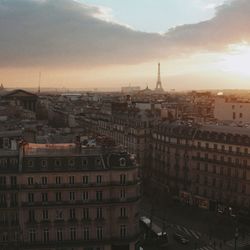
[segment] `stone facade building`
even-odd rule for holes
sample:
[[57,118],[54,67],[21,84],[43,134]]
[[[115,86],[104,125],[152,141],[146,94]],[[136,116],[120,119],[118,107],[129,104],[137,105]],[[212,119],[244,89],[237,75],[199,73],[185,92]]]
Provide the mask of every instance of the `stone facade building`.
[[139,220],[138,205],[140,194],[137,166],[128,153],[116,149],[92,148],[84,148],[74,144],[27,144],[21,146],[20,150],[7,154],[1,154],[0,165],[0,183],[1,187],[0,196],[0,241],[1,249],[12,249],[16,247],[20,249],[78,249],[102,250],[107,249],[136,249],[139,238]]
[[152,136],[152,163],[147,175],[148,180],[151,184],[153,188],[153,193],[159,193],[159,200],[164,200],[168,194],[177,197],[183,201],[193,205],[213,210],[219,210],[230,213],[237,212],[247,214],[250,206],[250,133],[249,129],[238,128],[226,126],[214,126],[210,125],[198,126],[194,126],[179,124],[172,124],[166,123],[160,125],[154,129]]

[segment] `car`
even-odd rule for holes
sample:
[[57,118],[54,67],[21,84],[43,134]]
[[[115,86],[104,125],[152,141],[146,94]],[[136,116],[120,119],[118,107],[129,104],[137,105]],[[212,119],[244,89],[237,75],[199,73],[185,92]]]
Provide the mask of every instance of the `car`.
[[177,233],[174,233],[173,238],[177,241],[182,244],[186,244],[190,241],[182,235]]

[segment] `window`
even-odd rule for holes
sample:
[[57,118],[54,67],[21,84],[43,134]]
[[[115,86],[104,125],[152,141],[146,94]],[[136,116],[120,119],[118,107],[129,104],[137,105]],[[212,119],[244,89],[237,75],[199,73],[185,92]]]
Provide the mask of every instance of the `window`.
[[242,184],[242,191],[241,189],[242,193],[244,193],[246,192],[246,185],[244,184]]
[[56,184],[61,184],[61,177],[60,176],[56,176]]
[[47,166],[47,160],[42,160],[41,163],[42,168],[46,168]]
[[97,240],[101,240],[103,237],[103,228],[101,227],[97,227],[96,231],[97,235]]
[[70,240],[76,240],[76,229],[77,228],[74,227],[70,228]]
[[206,162],[204,165],[204,171],[207,172],[208,170],[208,164]]
[[97,158],[95,162],[96,162],[96,166],[101,166],[102,164],[101,163],[101,159]]
[[216,179],[214,177],[212,184],[215,188],[216,185]]
[[218,146],[217,144],[214,144],[214,149],[217,150]]
[[89,182],[89,177],[87,176],[83,176],[82,179],[83,184],[88,184]]
[[18,205],[17,193],[11,193],[10,196],[10,206],[12,206],[13,207]]
[[30,203],[34,202],[34,193],[28,193],[28,202]]
[[126,165],[126,159],[124,158],[120,158],[119,162],[120,160],[120,165],[121,167],[125,167]]
[[243,114],[241,112],[239,115],[239,118],[243,118]]
[[75,199],[75,192],[70,192],[70,201],[74,201]]
[[61,210],[56,210],[56,219],[58,220],[62,220],[63,218],[63,211]]
[[28,185],[33,185],[33,177],[28,177]]
[[200,169],[200,163],[198,161],[196,168],[199,172]]
[[100,207],[99,206],[96,210],[96,218],[98,219],[102,219],[103,217],[103,209]]
[[56,192],[56,201],[61,201],[62,200],[61,197],[61,192]]
[[126,193],[125,189],[121,189],[120,192],[120,198],[122,199],[126,198]]
[[58,228],[57,231],[57,239],[58,241],[62,241],[63,239],[63,232],[62,228]]
[[96,200],[98,201],[102,201],[103,196],[102,193],[103,195],[102,191],[96,191]]
[[0,186],[5,186],[6,184],[6,177],[4,176],[0,176]]
[[35,242],[36,240],[36,230],[34,229],[29,229],[29,238],[30,242]]
[[69,184],[74,184],[75,179],[74,176],[69,176]]
[[83,230],[83,239],[85,240],[89,240],[89,228],[87,227],[86,226]]
[[120,177],[120,184],[123,185],[126,183],[126,175],[125,174],[121,174]]
[[61,165],[61,161],[58,159],[56,159],[55,162],[54,162],[56,167],[60,167]]
[[28,213],[29,222],[34,222],[35,220],[35,211],[32,209],[30,209]]
[[76,217],[75,208],[71,208],[70,211],[70,219],[75,219]]
[[47,185],[48,180],[47,177],[42,177],[42,183],[43,185]]
[[33,160],[28,160],[28,167],[33,167]]
[[43,229],[43,240],[44,242],[48,242],[49,240],[49,230],[50,229],[47,228]]
[[121,207],[120,210],[120,217],[124,217],[128,216],[126,215],[127,213],[126,212],[126,208],[125,207]]
[[48,220],[48,210],[46,209],[44,209],[42,214],[43,220]]
[[102,182],[102,176],[98,175],[97,177],[96,175],[96,182],[97,184],[101,184]]
[[236,114],[237,113],[233,112],[233,120],[237,119],[236,118]]
[[48,202],[48,193],[42,193],[42,202]]
[[224,171],[223,167],[220,167],[220,175],[223,175],[223,171]]
[[89,208],[83,208],[83,214],[82,218],[85,220],[89,219]]
[[7,165],[7,159],[0,159],[0,166],[2,167],[6,167]]
[[69,159],[68,162],[69,166],[72,167],[75,165],[75,160],[73,159]]
[[16,186],[17,184],[17,177],[15,176],[11,176],[10,178],[11,186]]
[[89,191],[83,191],[82,194],[82,199],[83,201],[87,201],[89,197],[88,192]]
[[120,225],[120,236],[121,238],[125,238],[126,237],[127,229],[126,225]]
[[83,158],[85,159],[82,159],[82,167],[85,168],[87,167],[88,163],[87,159]]
[[8,149],[10,147],[10,143],[9,138],[3,138],[3,147],[4,149]]
[[216,167],[217,166],[213,165],[213,173],[216,173]]

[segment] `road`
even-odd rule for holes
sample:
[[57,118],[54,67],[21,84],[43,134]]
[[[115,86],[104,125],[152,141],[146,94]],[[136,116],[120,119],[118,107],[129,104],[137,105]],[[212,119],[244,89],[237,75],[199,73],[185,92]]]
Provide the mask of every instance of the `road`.
[[[235,219],[230,217],[221,215],[217,215],[213,212],[180,204],[173,204],[163,209],[158,208],[154,205],[153,214],[153,221],[161,227],[163,227],[164,222],[165,222],[170,241],[167,249],[174,250],[190,249],[205,250],[234,250]],[[247,233],[243,240],[241,234],[237,241],[237,249],[243,250],[244,249],[250,249],[250,234]],[[141,203],[141,215],[151,217],[152,207],[148,201],[144,199]],[[183,245],[180,243],[175,241],[172,236],[176,231],[191,240],[187,245]]]

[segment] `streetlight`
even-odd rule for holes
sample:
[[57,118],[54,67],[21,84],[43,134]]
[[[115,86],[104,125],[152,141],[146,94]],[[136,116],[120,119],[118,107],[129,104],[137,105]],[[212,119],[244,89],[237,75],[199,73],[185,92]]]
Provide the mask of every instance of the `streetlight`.
[[234,244],[235,242],[234,246],[234,250],[238,249],[237,248],[237,240],[239,235],[238,228],[239,227],[236,227],[235,232],[235,240]]

